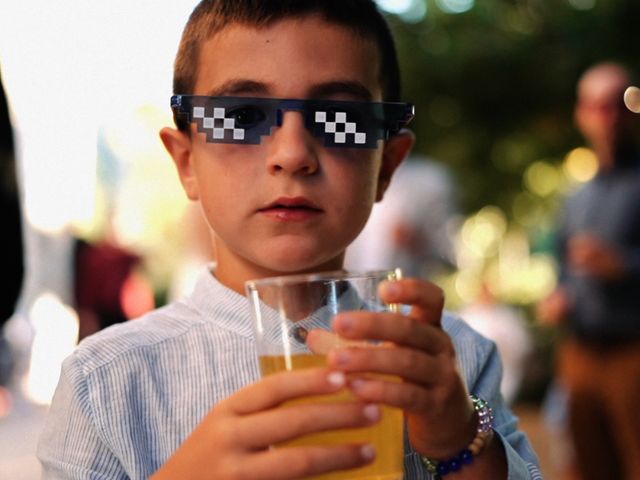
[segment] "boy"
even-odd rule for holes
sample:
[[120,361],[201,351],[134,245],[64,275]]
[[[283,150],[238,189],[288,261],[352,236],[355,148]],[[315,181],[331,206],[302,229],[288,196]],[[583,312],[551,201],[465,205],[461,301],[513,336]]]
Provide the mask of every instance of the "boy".
[[[411,116],[407,105],[378,103],[399,98],[398,70],[393,43],[384,21],[370,0],[292,0],[288,1],[206,0],[197,6],[185,29],[176,62],[173,103],[178,129],[163,128],[160,135],[175,163],[187,196],[200,204],[215,234],[216,268],[203,273],[192,295],[139,320],[109,329],[86,340],[66,362],[38,452],[47,478],[262,479],[292,479],[358,467],[373,461],[375,453],[369,445],[269,449],[270,445],[317,431],[370,425],[379,420],[379,403],[404,409],[408,427],[406,474],[410,479],[431,478],[426,466],[456,457],[468,444],[475,455],[452,478],[529,478],[537,473],[534,454],[499,399],[499,366],[493,346],[447,316],[441,324],[443,294],[430,283],[409,279],[386,285],[384,299],[413,305],[409,315],[356,312],[336,317],[333,325],[344,338],[388,340],[398,345],[393,349],[341,349],[330,352],[327,368],[278,374],[260,381],[248,303],[244,296],[244,282],[252,278],[341,268],[345,249],[363,227],[374,201],[381,199],[393,173],[413,145],[412,134],[400,129]],[[277,405],[299,397],[333,392],[350,387],[362,401],[337,405],[307,405],[281,410]],[[344,373],[363,371],[399,375],[403,383],[363,382],[348,384]],[[496,429],[478,434],[479,419],[489,418],[489,411],[470,399],[466,388],[493,403]]]

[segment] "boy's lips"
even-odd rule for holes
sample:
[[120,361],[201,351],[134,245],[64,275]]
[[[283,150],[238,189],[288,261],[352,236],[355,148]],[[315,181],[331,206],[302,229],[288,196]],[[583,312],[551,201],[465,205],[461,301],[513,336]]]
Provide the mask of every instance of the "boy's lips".
[[281,221],[305,221],[315,218],[323,212],[321,208],[305,197],[281,197],[261,208],[257,211],[271,218]]

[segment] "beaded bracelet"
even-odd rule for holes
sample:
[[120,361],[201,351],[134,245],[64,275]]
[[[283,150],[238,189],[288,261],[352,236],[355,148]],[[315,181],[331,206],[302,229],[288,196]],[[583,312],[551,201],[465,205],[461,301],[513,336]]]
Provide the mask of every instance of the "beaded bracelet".
[[477,431],[476,435],[469,445],[455,456],[447,460],[438,461],[422,456],[420,458],[427,469],[433,476],[435,480],[439,480],[444,476],[452,472],[458,471],[465,465],[471,464],[474,458],[487,446],[493,435],[493,411],[486,401],[474,395],[470,395],[474,409],[478,417]]

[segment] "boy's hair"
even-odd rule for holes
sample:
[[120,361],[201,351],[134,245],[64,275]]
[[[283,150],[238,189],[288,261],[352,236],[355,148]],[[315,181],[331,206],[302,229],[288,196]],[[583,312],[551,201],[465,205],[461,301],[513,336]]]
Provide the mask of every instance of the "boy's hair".
[[372,0],[202,0],[191,14],[183,32],[174,67],[174,77],[173,84],[174,94],[192,94],[198,73],[198,60],[202,44],[231,23],[236,23],[258,27],[266,27],[278,21],[289,18],[297,18],[316,14],[328,21],[347,28],[363,38],[371,40],[377,45],[380,58],[379,80],[383,90],[383,101],[400,101],[400,76],[395,45],[388,24]]

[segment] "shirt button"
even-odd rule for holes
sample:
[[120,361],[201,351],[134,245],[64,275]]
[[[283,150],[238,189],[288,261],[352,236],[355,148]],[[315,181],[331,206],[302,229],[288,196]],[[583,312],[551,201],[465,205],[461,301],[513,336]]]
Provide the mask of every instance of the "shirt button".
[[306,328],[297,326],[299,327],[294,327],[292,330],[292,335],[296,341],[297,340],[300,343],[306,343],[306,340],[308,335],[308,331]]

